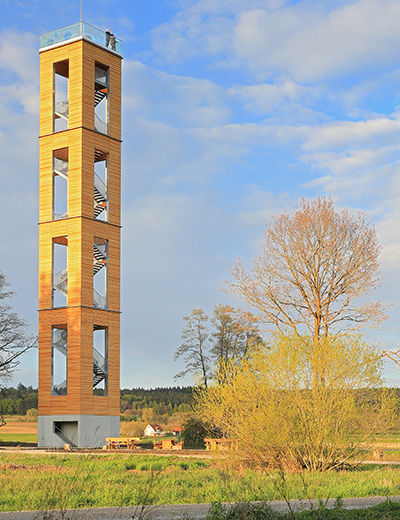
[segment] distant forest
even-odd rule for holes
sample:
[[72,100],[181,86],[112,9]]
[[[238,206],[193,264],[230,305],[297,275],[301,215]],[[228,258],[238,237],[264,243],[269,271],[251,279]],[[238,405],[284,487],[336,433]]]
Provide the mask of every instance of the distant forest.
[[[152,408],[156,414],[161,414],[184,413],[190,411],[193,401],[193,387],[172,387],[166,388],[145,389],[141,388],[134,389],[122,389],[120,395],[121,413],[131,410],[134,411]],[[0,389],[0,414],[7,415],[25,415],[27,410],[38,407],[38,390],[30,386],[26,387],[20,383],[15,389],[14,387]]]

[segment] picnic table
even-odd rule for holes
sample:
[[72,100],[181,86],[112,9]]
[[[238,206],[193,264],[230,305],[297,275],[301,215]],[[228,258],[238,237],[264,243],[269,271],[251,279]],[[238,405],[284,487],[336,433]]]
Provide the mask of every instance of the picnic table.
[[108,449],[121,449],[119,448],[124,447],[127,449],[135,449],[137,446],[137,441],[141,439],[134,437],[120,437],[118,438],[106,438],[107,448]]
[[159,441],[154,440],[154,449],[171,450],[182,450],[183,448],[183,440],[180,440],[182,441],[178,443],[173,439],[161,439],[163,440]]

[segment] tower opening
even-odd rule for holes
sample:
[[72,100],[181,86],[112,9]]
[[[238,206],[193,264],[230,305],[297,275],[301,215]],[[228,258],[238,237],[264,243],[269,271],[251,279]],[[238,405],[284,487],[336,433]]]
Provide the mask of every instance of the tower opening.
[[95,237],[93,247],[93,288],[94,292],[93,294],[94,306],[98,308],[106,309],[108,305],[107,297],[108,295],[108,240]]
[[56,132],[62,131],[68,129],[69,111],[69,60],[64,60],[54,64],[54,120],[53,131]]
[[68,147],[53,151],[53,220],[63,219],[68,217],[68,203],[67,205],[68,197]]
[[68,339],[67,324],[62,325],[56,325],[52,327],[52,363],[51,386],[51,395],[67,395],[67,365],[68,343]]
[[108,193],[108,154],[99,150],[95,150],[94,153],[94,217],[98,220],[108,221],[108,200],[109,202]]
[[67,265],[68,259],[68,237],[64,236],[53,238],[53,280],[52,303],[52,307],[64,307],[67,305],[68,289],[68,269]]
[[100,325],[94,325],[93,328],[93,395],[102,395],[106,396],[108,393],[108,328]]
[[109,110],[109,67],[96,62],[95,67],[95,78],[94,99],[95,121],[95,129],[99,132],[106,134],[108,134]]

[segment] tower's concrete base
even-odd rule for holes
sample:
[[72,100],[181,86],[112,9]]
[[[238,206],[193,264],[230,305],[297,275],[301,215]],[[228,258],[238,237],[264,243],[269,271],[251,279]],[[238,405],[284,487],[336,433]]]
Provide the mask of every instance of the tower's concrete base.
[[119,437],[120,433],[120,416],[114,416],[73,415],[53,415],[51,416],[38,416],[38,447],[43,447],[62,448],[67,444],[81,448],[96,448],[104,446],[106,437]]

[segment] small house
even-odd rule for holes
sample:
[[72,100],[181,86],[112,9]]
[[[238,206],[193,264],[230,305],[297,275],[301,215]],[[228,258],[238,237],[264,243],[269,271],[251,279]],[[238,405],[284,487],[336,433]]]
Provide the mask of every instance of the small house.
[[162,427],[156,424],[148,424],[146,428],[145,427],[144,435],[148,437],[159,435],[163,433],[163,431]]

